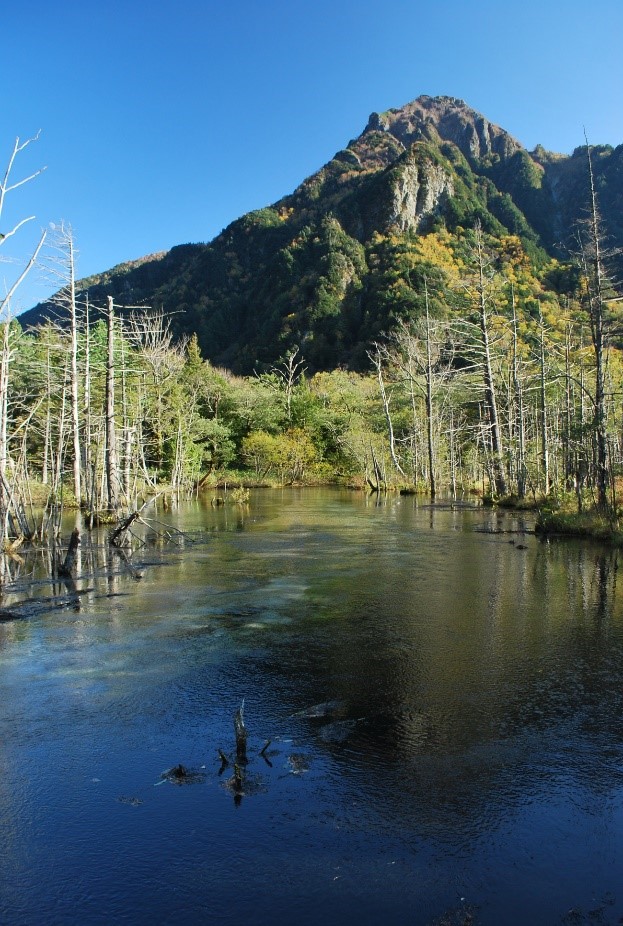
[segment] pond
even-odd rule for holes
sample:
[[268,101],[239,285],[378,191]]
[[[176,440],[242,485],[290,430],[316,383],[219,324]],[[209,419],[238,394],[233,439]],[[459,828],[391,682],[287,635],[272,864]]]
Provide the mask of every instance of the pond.
[[[208,498],[157,516],[169,526],[170,543],[155,539],[134,552],[130,565],[84,539],[77,579],[79,596],[0,625],[0,922],[10,924],[253,924],[384,923],[509,926],[620,922],[623,914],[623,611],[618,554],[580,542],[545,543],[524,532],[530,520],[465,504],[431,506],[413,497],[374,498],[354,491],[255,490],[247,506],[212,507]],[[248,739],[242,786],[234,784],[234,713],[243,703]],[[31,565],[40,586],[15,583],[14,598],[51,593],[43,560]],[[165,774],[181,764],[188,775]]]

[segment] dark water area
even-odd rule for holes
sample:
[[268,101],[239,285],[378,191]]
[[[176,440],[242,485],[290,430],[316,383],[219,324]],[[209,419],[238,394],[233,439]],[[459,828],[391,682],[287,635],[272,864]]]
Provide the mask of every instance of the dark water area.
[[[333,489],[252,492],[250,505],[215,508],[199,501],[158,517],[189,534],[135,551],[142,578],[115,558],[112,573],[84,547],[77,581],[80,607],[55,608],[0,625],[0,924],[69,924],[322,923],[511,926],[623,922],[623,604],[618,554],[580,542],[545,543],[522,531],[530,519],[469,507],[429,506],[409,496],[381,499]],[[234,713],[244,699],[248,759],[240,795],[233,783]],[[180,762],[191,774],[188,780],[161,776]],[[2,598],[4,607],[27,592],[18,584]],[[35,594],[48,594],[45,564],[38,564],[42,582]],[[232,761],[224,769],[219,749]]]

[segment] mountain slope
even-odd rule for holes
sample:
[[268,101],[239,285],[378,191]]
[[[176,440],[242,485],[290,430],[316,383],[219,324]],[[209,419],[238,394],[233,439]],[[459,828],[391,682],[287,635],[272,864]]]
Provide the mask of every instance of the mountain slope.
[[[270,364],[296,344],[301,347],[310,369],[365,365],[367,347],[403,317],[418,310],[418,291],[424,273],[442,288],[443,275],[431,260],[414,264],[404,256],[419,239],[432,234],[456,236],[479,221],[484,231],[499,241],[516,235],[537,272],[554,256],[565,256],[565,245],[582,213],[588,196],[585,149],[579,149],[569,158],[539,149],[529,154],[512,136],[454,97],[421,97],[403,108],[372,114],[362,134],[289,195],[273,205],[237,219],[209,244],[184,245],[132,264],[123,265],[78,284],[94,305],[102,305],[109,294],[120,304],[147,304],[170,313],[175,332],[197,332],[204,357],[242,373]],[[595,170],[603,212],[615,244],[623,245],[623,146],[595,148]],[[21,317],[28,325],[49,310],[44,304]]]

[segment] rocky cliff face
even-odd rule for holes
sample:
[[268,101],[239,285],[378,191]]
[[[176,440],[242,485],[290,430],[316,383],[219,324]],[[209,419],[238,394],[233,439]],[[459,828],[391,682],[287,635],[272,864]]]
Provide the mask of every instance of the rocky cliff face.
[[451,177],[441,166],[429,163],[424,166],[414,163],[407,163],[400,177],[392,184],[392,201],[388,224],[403,232],[409,231],[417,233],[430,217],[442,213],[445,202],[454,194],[454,186]]

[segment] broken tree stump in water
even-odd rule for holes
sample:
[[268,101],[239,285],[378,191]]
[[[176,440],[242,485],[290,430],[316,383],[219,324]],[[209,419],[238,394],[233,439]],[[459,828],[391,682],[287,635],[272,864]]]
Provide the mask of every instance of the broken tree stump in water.
[[63,564],[58,566],[57,572],[58,576],[71,577],[75,562],[77,552],[80,542],[80,533],[78,528],[75,528],[72,532],[66,556]]
[[244,699],[240,708],[234,713],[234,727],[236,742],[236,754],[238,762],[244,764],[247,762],[246,746],[247,738],[247,731],[244,722]]
[[188,778],[188,770],[182,764],[178,764],[169,771],[168,776],[177,780],[182,780]]

